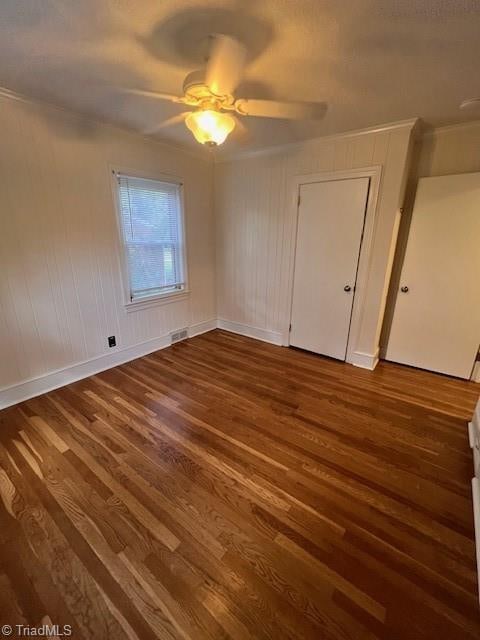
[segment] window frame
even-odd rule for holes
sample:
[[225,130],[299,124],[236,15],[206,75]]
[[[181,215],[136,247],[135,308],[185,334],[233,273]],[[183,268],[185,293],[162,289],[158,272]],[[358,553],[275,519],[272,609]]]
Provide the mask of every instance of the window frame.
[[[118,250],[118,257],[122,288],[123,306],[127,312],[136,311],[154,306],[166,304],[188,298],[190,292],[189,285],[187,254],[187,236],[185,216],[184,197],[184,182],[182,178],[166,174],[151,174],[147,171],[140,171],[129,168],[110,165],[110,172],[117,230]],[[126,248],[123,231],[118,179],[119,175],[140,179],[173,184],[178,186],[179,208],[179,230],[181,239],[180,246],[180,259],[182,268],[184,284],[183,288],[178,290],[169,290],[162,293],[156,293],[131,300],[130,274]]]

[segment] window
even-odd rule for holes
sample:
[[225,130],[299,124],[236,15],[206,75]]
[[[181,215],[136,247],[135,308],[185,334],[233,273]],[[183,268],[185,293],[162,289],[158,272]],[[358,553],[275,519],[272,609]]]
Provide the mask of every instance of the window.
[[120,221],[124,251],[125,267],[128,276],[129,298],[132,303],[156,296],[180,291],[185,288],[181,200],[180,193],[181,185],[173,183],[140,178],[117,174]]

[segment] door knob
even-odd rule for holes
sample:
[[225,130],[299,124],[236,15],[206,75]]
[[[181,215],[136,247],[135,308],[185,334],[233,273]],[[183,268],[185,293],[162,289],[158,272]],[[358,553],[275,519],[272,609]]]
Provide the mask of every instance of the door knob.
[[347,285],[344,286],[344,291],[346,292],[350,292],[351,290],[351,286]]
[[409,287],[407,286],[402,286],[401,288],[401,292],[406,293],[409,291]]

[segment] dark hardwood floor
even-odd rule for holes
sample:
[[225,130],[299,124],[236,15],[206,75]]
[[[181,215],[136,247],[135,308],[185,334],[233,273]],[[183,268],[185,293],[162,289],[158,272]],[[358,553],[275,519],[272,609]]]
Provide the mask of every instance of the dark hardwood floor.
[[216,330],[0,412],[0,623],[38,625],[46,619],[57,625],[72,625],[75,640],[125,639],[310,639],[460,640],[480,638],[471,496],[472,463],[466,429],[480,386],[388,363],[371,372],[302,352],[278,347]]

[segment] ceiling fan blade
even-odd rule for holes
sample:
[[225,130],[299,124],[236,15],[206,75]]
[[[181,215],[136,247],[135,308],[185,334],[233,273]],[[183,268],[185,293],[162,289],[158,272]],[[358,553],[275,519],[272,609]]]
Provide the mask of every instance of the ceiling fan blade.
[[139,96],[146,97],[174,102],[181,102],[182,98],[178,96],[171,94],[146,90],[131,88],[120,88],[119,91],[130,94]]
[[213,93],[218,96],[231,95],[240,82],[242,77],[246,62],[246,48],[234,38],[224,35],[219,34],[214,36],[210,54],[206,69],[206,84]]
[[273,118],[314,120],[322,118],[325,114],[327,109],[326,103],[304,102],[287,102],[253,99],[238,99],[235,103],[236,111],[242,115]]
[[186,111],[171,117],[157,125],[143,131],[144,135],[150,135],[155,133],[163,129],[174,125],[183,122],[189,113],[191,113],[190,111]]

